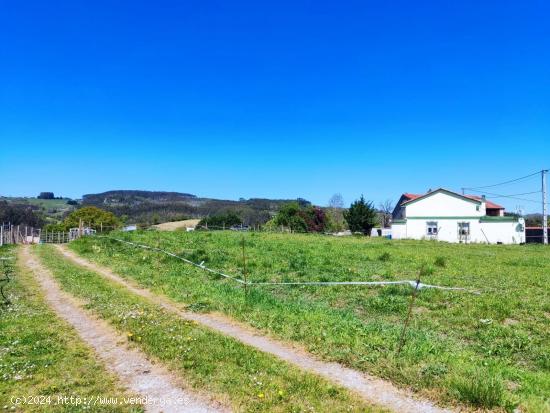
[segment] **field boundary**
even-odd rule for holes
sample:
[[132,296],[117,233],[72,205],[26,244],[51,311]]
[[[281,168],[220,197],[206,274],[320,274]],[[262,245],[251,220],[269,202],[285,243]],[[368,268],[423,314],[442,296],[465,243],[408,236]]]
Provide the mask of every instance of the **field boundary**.
[[99,238],[103,238],[127,244],[135,247],[153,251],[167,255],[206,271],[234,281],[242,285],[246,288],[248,286],[306,286],[334,286],[353,285],[374,286],[397,285],[407,285],[415,290],[419,290],[427,288],[443,290],[458,291],[462,291],[474,294],[480,294],[481,292],[477,290],[473,290],[461,287],[457,287],[441,286],[421,283],[417,280],[379,281],[341,281],[337,282],[323,281],[287,282],[251,282],[245,279],[242,279],[205,266],[204,262],[196,263],[190,260],[170,252],[162,249],[117,238],[105,236],[96,236]]
[[261,332],[223,315],[193,313],[180,308],[181,303],[177,303],[163,295],[154,293],[132,281],[125,279],[106,267],[93,263],[71,251],[66,246],[56,245],[57,250],[66,258],[79,265],[123,286],[132,292],[144,298],[185,319],[194,321],[215,331],[223,334],[266,353],[271,354],[299,368],[316,374],[360,395],[364,400],[397,412],[410,413],[424,412],[429,413],[449,413],[455,410],[439,407],[435,403],[415,397],[411,392],[397,388],[392,383],[344,366],[338,363],[321,361],[304,350],[267,336]]

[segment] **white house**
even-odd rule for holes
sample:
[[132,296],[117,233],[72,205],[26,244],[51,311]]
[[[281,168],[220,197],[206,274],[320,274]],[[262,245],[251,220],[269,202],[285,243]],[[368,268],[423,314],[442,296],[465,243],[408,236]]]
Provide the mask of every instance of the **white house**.
[[392,214],[392,239],[431,239],[450,242],[519,244],[525,242],[525,227],[523,218],[512,216],[505,216],[503,207],[487,200],[484,196],[463,195],[441,188],[422,195],[405,193],[401,197]]

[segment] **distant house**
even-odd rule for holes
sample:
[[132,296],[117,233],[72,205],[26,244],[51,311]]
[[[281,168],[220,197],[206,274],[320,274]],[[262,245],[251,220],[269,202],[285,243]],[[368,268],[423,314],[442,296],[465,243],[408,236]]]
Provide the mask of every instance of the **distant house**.
[[450,242],[468,242],[489,243],[516,244],[525,242],[525,227],[523,218],[512,216],[506,216],[504,207],[494,203],[483,197],[471,195],[463,195],[441,188],[424,194],[416,194],[406,193],[401,196],[392,214],[392,239],[431,239]]

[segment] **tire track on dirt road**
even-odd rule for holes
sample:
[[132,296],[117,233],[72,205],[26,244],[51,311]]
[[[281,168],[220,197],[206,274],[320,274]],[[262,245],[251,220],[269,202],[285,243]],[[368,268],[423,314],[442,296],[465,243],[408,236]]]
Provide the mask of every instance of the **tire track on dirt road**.
[[443,408],[430,401],[417,398],[408,391],[399,389],[389,382],[349,368],[337,363],[321,361],[304,351],[272,338],[266,336],[250,327],[243,325],[228,317],[216,314],[200,314],[187,311],[181,308],[181,303],[177,303],[169,298],[139,286],[133,281],[128,280],[116,274],[108,268],[93,263],[77,255],[65,246],[57,245],[56,248],[68,259],[77,264],[125,287],[130,291],[144,298],[185,319],[194,321],[220,333],[227,335],[261,351],[271,354],[303,370],[314,373],[360,395],[364,400],[400,413],[449,413],[455,411]]
[[144,405],[145,411],[157,413],[164,412],[215,413],[229,411],[221,406],[215,406],[213,402],[203,400],[188,390],[183,388],[181,379],[167,370],[159,364],[154,364],[141,352],[135,349],[131,349],[123,344],[127,339],[115,331],[107,322],[95,318],[82,308],[82,303],[74,297],[62,291],[59,285],[49,270],[42,265],[30,250],[29,245],[21,248],[21,262],[30,269],[42,288],[46,301],[59,317],[65,320],[75,329],[82,340],[92,347],[97,357],[105,365],[106,369],[114,373],[125,388],[143,398],[147,398],[150,403]]

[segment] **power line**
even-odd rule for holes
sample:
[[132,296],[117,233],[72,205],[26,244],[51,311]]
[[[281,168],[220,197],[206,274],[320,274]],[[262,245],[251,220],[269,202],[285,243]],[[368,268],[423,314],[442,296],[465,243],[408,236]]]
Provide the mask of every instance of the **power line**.
[[506,195],[488,192],[471,189],[472,191],[489,195],[494,198],[506,198],[518,200],[527,202],[540,203],[540,201],[529,199],[516,197],[515,195],[523,195],[535,193],[541,193],[541,191],[536,191],[527,193],[519,194]]
[[540,174],[540,170],[531,174],[518,178],[499,183],[490,185],[475,187],[464,187],[464,189],[472,190],[477,189],[489,188],[504,185],[515,182],[523,180]]
[[[519,196],[533,194],[537,194],[543,192],[540,190],[536,190],[538,191],[534,191],[528,192],[515,194],[501,195],[501,197],[508,197]],[[482,192],[480,191],[474,191],[477,192]]]

